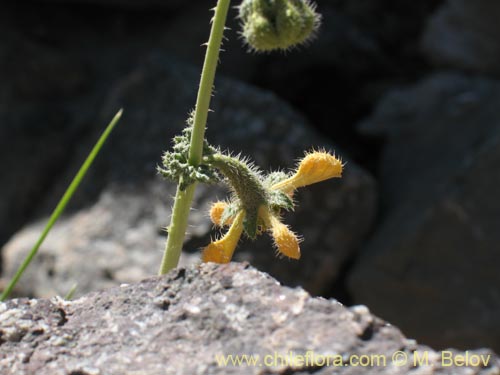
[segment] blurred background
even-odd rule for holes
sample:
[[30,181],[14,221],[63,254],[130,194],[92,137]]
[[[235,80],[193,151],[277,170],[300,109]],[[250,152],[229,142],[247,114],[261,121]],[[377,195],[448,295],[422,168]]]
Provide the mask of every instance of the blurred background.
[[[249,54],[241,41],[236,9],[232,9],[209,121],[207,136],[211,142],[252,157],[261,168],[291,168],[304,151],[314,146],[332,149],[347,162],[344,178],[311,186],[297,195],[300,207],[284,221],[305,238],[300,262],[275,258],[271,240],[264,235],[255,244],[243,240],[236,252],[236,260],[245,260],[289,286],[301,286],[313,294],[336,299],[347,305],[366,304],[372,312],[402,329],[405,334],[437,349],[490,347],[500,352],[500,197],[497,190],[500,185],[500,3],[494,0],[317,0],[324,21],[318,36],[311,44],[285,53]],[[9,0],[0,2],[0,159],[2,166],[0,193],[1,289],[35,241],[47,217],[105,125],[120,107],[125,114],[63,218],[53,231],[15,292],[17,296],[46,297],[65,294],[77,281],[77,295],[156,274],[163,249],[175,185],[156,176],[156,168],[173,135],[178,133],[194,104],[208,32],[213,1],[199,0]],[[206,214],[211,201],[227,196],[222,187],[200,187],[195,200],[182,264],[199,263],[200,249],[216,234]]]

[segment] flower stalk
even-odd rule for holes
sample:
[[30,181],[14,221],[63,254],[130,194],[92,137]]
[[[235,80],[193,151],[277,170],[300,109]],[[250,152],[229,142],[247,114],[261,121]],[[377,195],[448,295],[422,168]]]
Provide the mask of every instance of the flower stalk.
[[[218,0],[212,21],[212,25],[203,67],[193,120],[192,130],[189,151],[189,163],[195,167],[201,163],[203,155],[204,137],[206,125],[216,70],[220,52],[226,20],[230,4],[230,0]],[[173,208],[171,222],[168,228],[168,235],[165,250],[159,272],[161,276],[178,265],[187,227],[189,213],[197,184],[195,181],[182,190],[183,181],[179,181]]]

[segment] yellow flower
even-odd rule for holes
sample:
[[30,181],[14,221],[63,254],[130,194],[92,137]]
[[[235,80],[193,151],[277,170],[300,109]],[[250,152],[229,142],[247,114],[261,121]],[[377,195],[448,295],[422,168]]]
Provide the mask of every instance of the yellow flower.
[[243,222],[245,215],[244,211],[242,210],[237,215],[228,232],[220,239],[209,244],[203,251],[202,258],[203,262],[228,263],[231,259],[235,249],[243,231]]
[[[265,228],[270,230],[272,236],[276,247],[279,254],[295,259],[300,259],[299,239],[294,233],[264,206],[261,206],[259,213],[259,219],[265,224]],[[229,230],[222,238],[211,243],[203,249],[202,258],[202,262],[226,263],[230,262],[235,249],[243,231],[243,222],[245,215],[244,210],[241,210],[236,217]]]
[[[341,160],[331,154],[324,151],[315,151],[305,155],[298,165],[295,173],[290,177],[267,188],[272,191],[277,191],[291,196],[297,188],[323,181],[335,177],[341,177],[343,166]],[[229,231],[220,239],[209,244],[203,251],[202,260],[206,262],[226,263],[230,262],[235,249],[246,225],[244,221],[246,214],[245,209],[240,208],[237,214],[222,221],[224,213],[229,204],[225,202],[216,202],[211,206],[210,216],[213,223],[219,226],[230,225]],[[299,245],[301,241],[295,233],[286,225],[281,222],[278,216],[281,209],[291,209],[279,204],[273,205],[267,202],[258,206],[257,217],[257,222],[260,227],[258,234],[267,229],[272,236],[278,253],[293,259],[299,259],[301,254]]]
[[343,168],[342,161],[335,156],[327,152],[321,151],[315,151],[306,155],[299,164],[295,174],[289,178],[272,186],[271,189],[276,190],[280,190],[286,193],[292,192],[297,188],[323,181],[335,177],[341,177]]

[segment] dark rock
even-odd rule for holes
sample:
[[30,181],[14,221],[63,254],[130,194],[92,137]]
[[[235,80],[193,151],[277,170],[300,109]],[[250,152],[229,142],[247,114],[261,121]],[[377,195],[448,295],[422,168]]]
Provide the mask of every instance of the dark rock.
[[83,63],[55,49],[46,48],[39,43],[29,43],[14,29],[9,26],[8,16],[0,8],[0,98],[0,159],[2,163],[2,183],[0,187],[0,244],[4,243],[12,233],[21,226],[61,170],[61,161],[71,153],[71,146],[76,142],[85,128],[87,118],[84,113],[78,116],[70,111],[66,98],[85,88],[85,81],[88,77]]
[[[336,301],[310,297],[304,290],[283,287],[267,275],[243,264],[217,266],[213,264],[174,270],[166,276],[147,279],[139,283],[90,294],[72,302],[64,301],[59,298],[35,300],[19,299],[0,304],[0,372],[5,375],[132,374],[277,374],[302,373],[333,374],[473,374],[490,375],[500,373],[500,359],[491,351],[484,349],[462,353],[452,350],[447,352],[454,356],[482,356],[488,363],[484,366],[443,366],[442,358],[446,356],[403,336],[397,328],[372,315],[364,305],[347,308]],[[253,355],[258,364],[253,366],[221,366],[216,359],[229,355]],[[356,366],[348,363],[362,357],[369,358],[374,355],[381,359],[373,366]],[[329,366],[319,363],[324,356],[342,358],[343,365]],[[392,364],[392,356],[398,352],[409,359],[409,363]],[[413,366],[413,359],[427,352],[428,360],[419,366]],[[298,356],[306,356],[309,351],[310,360],[298,363]],[[312,367],[312,357],[318,362]]]
[[[65,169],[67,161],[76,156],[71,153],[83,139],[95,133],[96,123],[109,120],[95,115],[116,80],[130,73],[151,50],[163,50],[185,61],[201,66],[204,50],[200,46],[207,41],[211,14],[206,1],[152,0],[83,0],[41,1],[37,2],[15,1],[0,2],[0,98],[0,125],[1,159],[4,163],[2,178],[16,183],[0,184],[0,195],[4,198],[0,204],[0,244],[4,244],[13,233],[29,220],[37,216],[38,203]],[[317,39],[308,46],[286,54],[259,55],[248,54],[238,34],[239,27],[235,9],[230,12],[228,38],[221,59],[220,73],[241,79],[277,93],[291,103],[356,160],[364,160],[371,165],[374,145],[359,138],[355,133],[353,124],[369,110],[383,91],[395,82],[412,80],[424,68],[415,47],[424,19],[440,1],[434,0],[388,2],[379,0],[318,1],[319,10],[323,13],[323,25]]]
[[[112,7],[135,10],[146,9],[161,9],[176,10],[186,3],[185,1],[181,0],[103,0],[35,0],[35,2],[48,3],[55,3],[63,6],[72,5],[86,5],[94,7]],[[190,0],[195,2],[197,0]]]
[[[355,124],[369,113],[383,93],[396,84],[412,82],[429,68],[421,55],[419,44],[422,30],[426,19],[442,0],[424,0],[420,1],[404,0],[393,2],[378,0],[329,0],[316,2],[323,21],[317,36],[306,46],[281,54],[248,54],[240,39],[236,37],[234,32],[229,32],[224,47],[228,52],[222,55],[221,72],[273,91],[304,113],[322,133],[328,136],[353,156],[368,162],[376,145],[359,137],[355,130]],[[160,33],[163,47],[190,63],[203,60],[200,51],[188,47],[189,43],[179,43],[179,34],[198,45],[207,41],[207,32],[202,27],[192,28],[193,24],[206,25],[207,12],[204,7],[185,7]],[[233,31],[241,29],[231,13],[227,24]]]
[[382,195],[386,200],[383,204],[391,208],[413,199],[433,197],[436,193],[435,189],[440,189],[439,181],[448,179],[450,175],[457,174],[467,160],[486,142],[495,134],[498,128],[497,99],[500,95],[500,83],[495,80],[470,77],[457,73],[440,73],[429,77],[409,88],[396,89],[386,95],[377,107],[373,115],[359,126],[359,130],[365,135],[385,138],[387,143],[381,158],[379,170]]
[[449,0],[442,5],[430,19],[423,35],[422,42],[422,48],[428,59],[437,65],[468,70],[478,72],[498,75],[500,71],[500,47],[498,43],[500,36],[500,26],[498,22],[500,15],[500,2],[493,0],[470,1],[464,0]]
[[[168,148],[173,135],[179,133],[184,124],[186,114],[194,103],[199,72],[157,55],[114,85],[100,111],[102,115],[96,124],[105,124],[115,109],[125,107],[124,116],[77,195],[74,205],[85,208],[63,219],[53,230],[27,274],[21,281],[19,292],[24,295],[49,296],[56,294],[64,295],[74,282],[78,281],[80,293],[126,282],[136,281],[156,272],[161,258],[165,234],[163,229],[168,223],[175,186],[154,175],[162,151]],[[271,242],[263,238],[267,252],[254,252],[255,245],[243,240],[236,254],[236,259],[246,259],[291,285],[302,285],[314,293],[321,293],[335,281],[343,264],[359,246],[371,226],[375,211],[376,192],[372,178],[349,161],[343,179],[321,183],[296,195],[301,207],[285,221],[296,231],[303,235],[305,240],[302,246],[303,258],[298,262],[276,259]],[[312,131],[304,119],[273,95],[231,80],[219,79],[209,121],[208,138],[215,144],[248,155],[264,168],[292,167],[296,159],[313,146],[329,146]],[[211,228],[207,213],[210,202],[227,194],[219,188],[199,187],[185,249],[195,254],[184,255],[184,261],[190,262],[199,260],[199,248],[209,244]],[[15,236],[3,251],[6,278],[11,276],[33,243],[41,228],[39,224],[27,228]],[[95,139],[96,135],[81,141],[66,177],[61,179],[45,204],[46,211],[53,206]],[[143,253],[142,248],[157,249]]]
[[449,346],[461,348],[484,345],[499,349],[500,326],[498,318],[500,311],[498,288],[500,278],[496,266],[500,260],[498,251],[500,219],[500,200],[497,192],[500,181],[497,170],[500,159],[500,123],[497,104],[500,97],[500,82],[478,78],[469,78],[454,74],[441,74],[432,77],[411,88],[393,92],[382,101],[375,114],[362,126],[362,130],[371,134],[386,134],[387,144],[380,163],[381,177],[381,195],[387,198],[384,204],[384,219],[357,261],[350,277],[350,285],[354,302],[368,304],[377,314],[385,316],[414,337],[438,348]]
[[[360,138],[355,129],[355,124],[368,115],[384,93],[397,84],[412,82],[428,69],[419,49],[419,39],[427,17],[440,1],[432,0],[415,1],[409,0],[394,1],[364,0],[331,0],[317,2],[319,11],[323,14],[323,22],[317,37],[306,48],[281,56],[267,56],[253,79],[258,86],[272,89],[281,97],[302,110],[323,133],[347,150],[352,157],[369,165],[377,146],[376,142]],[[316,95],[320,92],[325,95]]]
[[[4,244],[12,234],[36,214],[39,203],[64,172],[68,161],[74,157],[73,151],[82,140],[94,132],[96,117],[95,108],[99,108],[106,91],[114,80],[130,70],[136,60],[132,51],[143,57],[141,47],[132,41],[124,42],[130,34],[139,35],[130,23],[125,24],[126,33],[122,30],[119,14],[90,11],[71,12],[56,6],[0,2],[0,120],[0,159],[2,163],[2,183],[0,187],[0,244]],[[118,21],[109,26],[111,15]],[[85,36],[80,35],[85,29]]]

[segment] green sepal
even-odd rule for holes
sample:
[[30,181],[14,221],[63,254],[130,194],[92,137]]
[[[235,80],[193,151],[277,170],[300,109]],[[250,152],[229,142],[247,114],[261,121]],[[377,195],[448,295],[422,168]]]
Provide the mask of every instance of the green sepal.
[[262,181],[263,179],[259,171],[246,161],[233,157],[220,154],[216,154],[211,158],[211,162],[226,178],[228,183],[235,195],[233,201],[239,201],[241,209],[245,210],[246,216],[244,223],[244,231],[248,237],[255,240],[258,230],[258,213],[261,206],[269,206],[268,197],[268,192]]
[[287,194],[281,191],[271,189],[273,185],[278,183],[289,178],[289,174],[281,171],[276,171],[268,174],[264,180],[264,184],[268,190],[268,198],[270,207],[275,213],[279,213],[281,209],[288,211],[294,211],[294,202],[292,198]]
[[277,190],[271,190],[269,196],[269,204],[272,209],[276,211],[283,209],[287,211],[293,211],[294,209],[294,202],[292,198],[288,195],[287,194]]
[[236,217],[240,209],[241,204],[237,199],[236,201],[232,201],[228,203],[222,214],[220,222],[221,226],[224,226],[228,224],[231,220],[232,219]]

